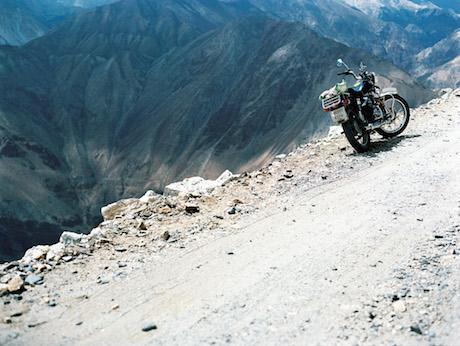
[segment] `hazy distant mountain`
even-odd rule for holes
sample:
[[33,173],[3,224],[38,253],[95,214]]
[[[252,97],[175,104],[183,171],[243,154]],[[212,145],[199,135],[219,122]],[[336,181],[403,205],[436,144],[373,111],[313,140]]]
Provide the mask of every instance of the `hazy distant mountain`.
[[56,25],[76,13],[84,9],[82,8],[63,4],[55,0],[0,0],[0,44],[16,45],[20,45],[33,39],[43,35]]
[[446,39],[440,41],[433,46],[424,50],[415,56],[413,65],[414,67],[413,71],[414,75],[421,79],[425,84],[433,88],[445,87],[449,87],[453,88],[460,87],[460,28]]
[[344,0],[349,4],[355,7],[374,18],[398,25],[411,35],[412,42],[416,42],[417,52],[416,56],[406,53],[405,58],[400,61],[400,65],[422,80],[428,86],[435,89],[445,87],[453,87],[460,85],[460,75],[458,71],[458,60],[460,56],[459,41],[460,15],[460,1],[392,0],[376,0],[370,1]]
[[337,82],[335,59],[341,55],[351,66],[361,60],[396,85],[415,107],[432,95],[413,79],[389,62],[366,53],[320,37],[301,24],[275,21],[260,16],[234,21],[223,27],[204,33],[208,29],[242,15],[243,8],[249,14],[258,11],[248,3],[220,3],[209,1],[126,0],[80,13],[44,36],[21,47],[0,47],[0,208],[1,258],[19,256],[21,251],[37,241],[55,241],[62,228],[87,231],[98,222],[100,206],[123,197],[138,195],[150,188],[160,190],[167,183],[195,174],[214,176],[227,168],[236,172],[253,168],[315,134],[324,132],[330,119],[322,113],[317,98],[319,93]]

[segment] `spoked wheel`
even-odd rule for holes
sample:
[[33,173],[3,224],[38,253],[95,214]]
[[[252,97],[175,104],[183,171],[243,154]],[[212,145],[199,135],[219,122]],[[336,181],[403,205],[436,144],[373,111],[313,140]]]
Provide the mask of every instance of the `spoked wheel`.
[[409,107],[407,103],[401,96],[397,95],[387,95],[384,100],[385,107],[389,112],[389,116],[391,117],[392,121],[382,126],[376,130],[379,134],[386,138],[396,136],[403,132],[407,126],[409,121],[410,114]]
[[369,132],[365,130],[364,126],[354,117],[350,117],[348,121],[342,124],[343,129],[346,136],[348,140],[354,149],[359,153],[365,152],[369,149],[370,145],[370,137]]

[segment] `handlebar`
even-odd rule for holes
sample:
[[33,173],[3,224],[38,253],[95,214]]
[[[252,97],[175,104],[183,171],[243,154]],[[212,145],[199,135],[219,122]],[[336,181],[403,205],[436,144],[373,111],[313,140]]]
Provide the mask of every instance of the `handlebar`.
[[345,72],[337,73],[337,75],[351,75],[357,80],[363,79],[359,76],[356,76],[354,72],[351,70],[349,70]]

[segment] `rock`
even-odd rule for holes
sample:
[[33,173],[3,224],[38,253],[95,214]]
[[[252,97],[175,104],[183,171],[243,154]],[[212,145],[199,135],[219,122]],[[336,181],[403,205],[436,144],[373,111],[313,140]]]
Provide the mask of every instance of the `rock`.
[[274,157],[276,158],[274,159],[278,160],[282,160],[288,156],[285,154],[280,154]]
[[70,255],[62,257],[62,260],[66,262],[69,262],[74,258]]
[[167,231],[165,231],[161,236],[162,239],[166,241],[171,237],[169,232]]
[[213,215],[215,218],[220,219],[224,219],[224,216],[221,214],[217,214],[217,213]]
[[52,301],[48,303],[48,306],[53,307],[57,306],[57,303],[54,301]]
[[412,326],[411,324],[410,331],[411,331],[416,333],[420,335],[422,335],[423,334],[420,328],[417,324],[413,324]]
[[7,271],[16,267],[19,266],[19,262],[18,261],[14,261],[12,262],[6,263],[2,268],[3,271]]
[[75,246],[81,246],[83,241],[85,237],[88,237],[86,235],[79,233],[77,233],[66,231],[61,234],[59,241],[61,243],[66,247]]
[[147,230],[147,227],[143,221],[141,221],[138,226],[138,229],[141,230]]
[[20,277],[17,277],[10,279],[7,285],[7,288],[10,293],[19,293],[23,291],[24,287],[24,282]]
[[232,207],[227,210],[227,213],[231,215],[236,214],[236,209],[234,206]]
[[112,305],[110,309],[113,310],[115,310],[119,308],[119,304],[115,304],[113,305]]
[[227,250],[225,251],[227,255],[233,255],[234,254],[233,250],[229,249],[225,249]]
[[0,297],[2,297],[4,295],[8,294],[9,290],[8,289],[8,285],[6,284],[0,283]]
[[142,202],[146,203],[153,202],[160,198],[161,196],[162,195],[158,194],[151,190],[148,190],[139,200]]
[[226,170],[215,180],[206,180],[200,177],[194,177],[188,178],[180,182],[173,183],[166,186],[164,190],[164,196],[184,196],[188,195],[197,197],[206,194],[210,194],[216,187],[224,185],[230,181],[236,178],[238,176],[233,175],[230,171]]
[[148,331],[157,329],[157,327],[155,323],[151,322],[146,322],[144,323],[143,323],[141,327],[142,329],[142,331],[146,332]]
[[12,321],[11,317],[4,317],[3,319],[3,323],[7,324],[11,324],[12,322]]
[[187,206],[186,204],[185,211],[191,214],[198,213],[199,211],[199,207],[195,205],[188,204]]
[[113,203],[101,208],[101,213],[105,221],[112,220],[117,216],[122,216],[133,210],[138,209],[142,206],[145,206],[145,203],[135,198],[128,199],[123,199],[114,203]]
[[64,250],[65,248],[64,244],[60,242],[55,244],[54,244],[49,247],[49,250],[46,255],[46,260],[49,261],[57,261],[61,259],[65,254]]
[[124,247],[117,247],[113,249],[116,251],[119,252],[125,252],[127,249]]
[[403,301],[399,300],[396,300],[392,305],[394,311],[397,312],[404,312],[406,311],[406,307]]
[[21,260],[21,262],[25,263],[29,263],[33,261],[36,261],[40,259],[45,257],[51,246],[47,245],[37,245],[27,250]]
[[43,275],[31,274],[25,278],[25,284],[33,285],[37,285],[38,284],[43,283]]
[[160,207],[159,214],[168,214],[172,213],[172,209],[168,206],[165,206],[161,208]]

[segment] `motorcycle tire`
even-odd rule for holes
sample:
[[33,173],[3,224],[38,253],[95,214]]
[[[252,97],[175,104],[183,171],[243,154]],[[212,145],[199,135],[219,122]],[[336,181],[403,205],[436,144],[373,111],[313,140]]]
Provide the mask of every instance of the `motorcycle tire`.
[[369,132],[365,130],[364,126],[355,117],[351,117],[348,121],[342,124],[342,127],[347,138],[349,142],[352,146],[358,153],[362,153],[367,151],[370,146],[370,137]]
[[376,130],[382,137],[387,138],[394,137],[400,134],[404,131],[408,124],[410,116],[410,112],[409,107],[405,99],[398,95],[387,95],[384,100],[386,106],[392,114],[391,116],[395,119],[389,123],[384,125]]

